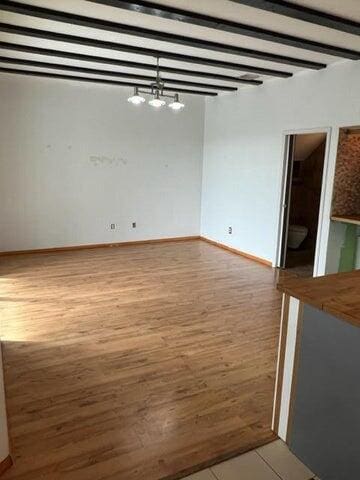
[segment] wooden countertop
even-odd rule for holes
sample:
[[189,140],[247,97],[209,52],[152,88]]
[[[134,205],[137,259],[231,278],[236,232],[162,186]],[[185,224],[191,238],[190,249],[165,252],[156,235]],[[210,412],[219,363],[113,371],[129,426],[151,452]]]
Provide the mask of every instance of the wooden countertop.
[[352,272],[335,274],[314,278],[302,278],[286,279],[279,282],[278,287],[279,290],[302,301],[325,311],[349,322],[356,326],[360,327],[360,269]]
[[332,221],[335,221],[344,223],[348,223],[358,225],[360,225],[360,215],[353,216],[345,215],[333,215],[331,218]]

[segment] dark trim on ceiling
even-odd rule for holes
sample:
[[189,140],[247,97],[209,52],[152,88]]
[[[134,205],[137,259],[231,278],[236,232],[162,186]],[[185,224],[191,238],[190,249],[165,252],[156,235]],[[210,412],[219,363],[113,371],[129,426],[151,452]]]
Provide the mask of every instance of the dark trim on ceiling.
[[0,23],[0,31],[10,33],[49,40],[59,41],[67,43],[117,51],[173,60],[182,62],[209,66],[226,69],[235,70],[262,75],[273,76],[285,78],[291,77],[293,73],[270,69],[251,66],[231,62],[181,54],[166,51],[162,51],[101,40],[49,31],[13,25],[5,23]]
[[[279,32],[243,24],[184,10],[157,4],[142,0],[88,0],[94,3],[120,8],[140,13],[144,13],[160,17],[210,28],[242,35],[254,38],[286,45],[297,48],[348,59],[357,60],[360,58],[360,52],[340,47],[333,45],[320,43],[309,39],[301,38]],[[240,0],[232,0],[238,3],[252,3]],[[258,0],[258,3],[265,3]]]
[[[31,5],[23,4],[10,0],[2,0],[0,4],[0,10],[9,11],[15,13],[63,23],[75,25],[128,35],[176,44],[184,46],[229,54],[242,56],[294,66],[301,68],[318,69],[325,68],[324,64],[292,57],[248,49],[226,44],[165,32],[129,25],[122,24],[102,19],[94,18],[50,9]],[[115,1],[115,5],[120,6],[129,2]],[[295,38],[297,46],[305,40]],[[103,3],[108,4],[107,0],[94,0],[98,3]],[[333,51],[332,55],[342,56],[339,51]],[[255,29],[259,32],[254,37],[261,38],[260,29]],[[255,30],[253,27],[245,27],[248,29]]]
[[[28,53],[32,54],[49,56],[96,63],[103,64],[153,71],[156,70],[156,64],[142,63],[111,58],[83,54],[31,46],[23,45],[0,41],[0,49],[4,49],[8,50]],[[191,76],[229,82],[251,85],[260,85],[264,82],[260,80],[248,80],[233,76],[225,75],[209,72],[205,72],[193,70],[183,69],[173,67],[161,66],[160,68],[162,72],[187,76]]]
[[[123,82],[114,80],[100,79],[95,79],[86,77],[67,75],[51,73],[40,72],[36,71],[5,68],[0,67],[0,73],[5,73],[46,78],[77,81],[91,83],[95,83],[109,85],[128,87],[134,87],[136,86],[140,88],[149,89],[151,88],[149,84],[145,84],[132,82]],[[168,87],[164,86],[164,91],[196,95],[209,96],[217,96],[216,92],[196,90]]]
[[[0,56],[0,63],[5,64],[14,64],[39,68],[44,68],[68,71],[71,72],[114,77],[153,82],[156,80],[156,76],[141,75],[107,70],[96,70],[98,69],[80,67],[54,63],[43,62]],[[237,91],[236,87],[208,84],[175,79],[161,78],[166,83],[198,88],[227,91]]]
[[267,11],[299,20],[355,35],[360,35],[360,23],[348,19],[310,8],[281,0],[230,0],[236,3]]

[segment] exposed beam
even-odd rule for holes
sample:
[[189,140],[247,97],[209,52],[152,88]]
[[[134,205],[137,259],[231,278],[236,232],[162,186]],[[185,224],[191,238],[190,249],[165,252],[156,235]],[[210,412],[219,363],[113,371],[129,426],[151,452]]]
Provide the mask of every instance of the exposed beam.
[[[126,87],[137,87],[150,90],[151,87],[150,84],[146,84],[131,82],[125,82],[113,80],[103,79],[95,79],[86,77],[40,72],[36,71],[7,68],[0,67],[0,73],[5,73],[46,78],[77,81],[90,83],[94,83]],[[165,86],[163,90],[171,92],[207,96],[217,96],[217,93],[212,91],[207,91],[187,89],[169,87]]]
[[[51,69],[61,70],[78,73],[124,78],[153,82],[156,80],[156,76],[140,75],[115,71],[103,70],[66,65],[62,64],[45,62],[0,56],[0,64],[9,64]],[[236,87],[208,84],[175,79],[161,78],[167,84],[173,84],[196,88],[212,89],[226,91],[237,91]]]
[[291,65],[303,68],[318,69],[324,68],[324,64],[314,62],[267,52],[262,52],[254,50],[216,42],[165,32],[129,25],[122,24],[102,19],[94,18],[50,9],[36,6],[23,4],[10,0],[2,0],[0,4],[0,9],[23,15],[27,15],[49,20],[91,28],[99,29],[104,31],[117,33],[182,45],[188,47],[197,48],[229,54],[237,55],[284,64]]
[[291,77],[293,73],[270,69],[251,66],[231,62],[181,54],[135,46],[128,45],[85,37],[65,34],[44,30],[12,25],[5,23],[0,23],[0,31],[10,33],[49,40],[62,42],[104,49],[129,53],[173,60],[187,63],[203,65],[220,68],[253,73],[264,75],[280,77],[284,78]]
[[[52,57],[56,57],[74,60],[125,67],[136,69],[155,71],[156,69],[156,64],[142,63],[92,55],[87,55],[78,53],[42,48],[26,45],[17,44],[8,42],[0,42],[0,49],[2,49]],[[264,82],[260,80],[248,80],[233,76],[201,71],[176,68],[174,67],[161,66],[161,72],[163,72],[185,76],[197,77],[250,85],[260,85]]]
[[303,6],[291,3],[287,1],[279,0],[232,0],[233,2],[263,10],[278,14],[299,20],[352,34],[355,35],[360,35],[360,23],[341,17]]
[[[228,32],[234,33],[298,48],[338,57],[356,60],[360,59],[360,52],[314,41],[289,35],[274,31],[243,24],[184,10],[157,4],[142,0],[88,0],[94,3],[111,6],[174,20]],[[243,3],[242,0],[232,0],[238,3]]]

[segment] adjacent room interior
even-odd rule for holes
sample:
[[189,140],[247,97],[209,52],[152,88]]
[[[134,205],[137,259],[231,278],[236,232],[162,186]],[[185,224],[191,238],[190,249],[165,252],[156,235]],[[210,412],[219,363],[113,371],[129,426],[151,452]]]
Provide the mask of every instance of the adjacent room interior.
[[284,188],[284,213],[281,240],[281,267],[296,275],[312,277],[314,270],[315,255],[319,228],[320,210],[324,181],[323,175],[326,150],[326,133],[297,134],[286,136],[287,147],[286,152],[286,174]]
[[[313,415],[317,442],[329,418],[342,418],[335,410],[350,403],[332,391],[314,393],[314,398],[330,415],[322,418],[307,395],[307,359],[316,357],[306,339],[319,338],[319,331],[302,330],[314,307],[359,331],[360,206],[360,6],[356,0],[332,1],[182,0],[0,0],[0,480],[206,480],[314,480],[356,480],[360,474],[352,451],[340,471],[341,443],[348,433],[338,426],[337,452],[329,445],[309,451],[304,441],[311,432],[303,428]],[[331,352],[331,327],[326,344]],[[338,332],[346,342],[347,329]]]

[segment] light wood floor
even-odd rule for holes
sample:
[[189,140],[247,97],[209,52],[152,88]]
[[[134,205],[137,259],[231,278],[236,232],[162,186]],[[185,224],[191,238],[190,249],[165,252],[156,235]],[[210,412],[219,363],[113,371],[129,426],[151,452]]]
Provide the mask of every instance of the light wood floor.
[[0,257],[1,314],[7,400],[14,466],[3,479],[40,480],[157,480],[161,478],[175,478],[273,439],[270,428],[281,295],[276,291],[272,269],[200,241],[194,241],[55,253]]

